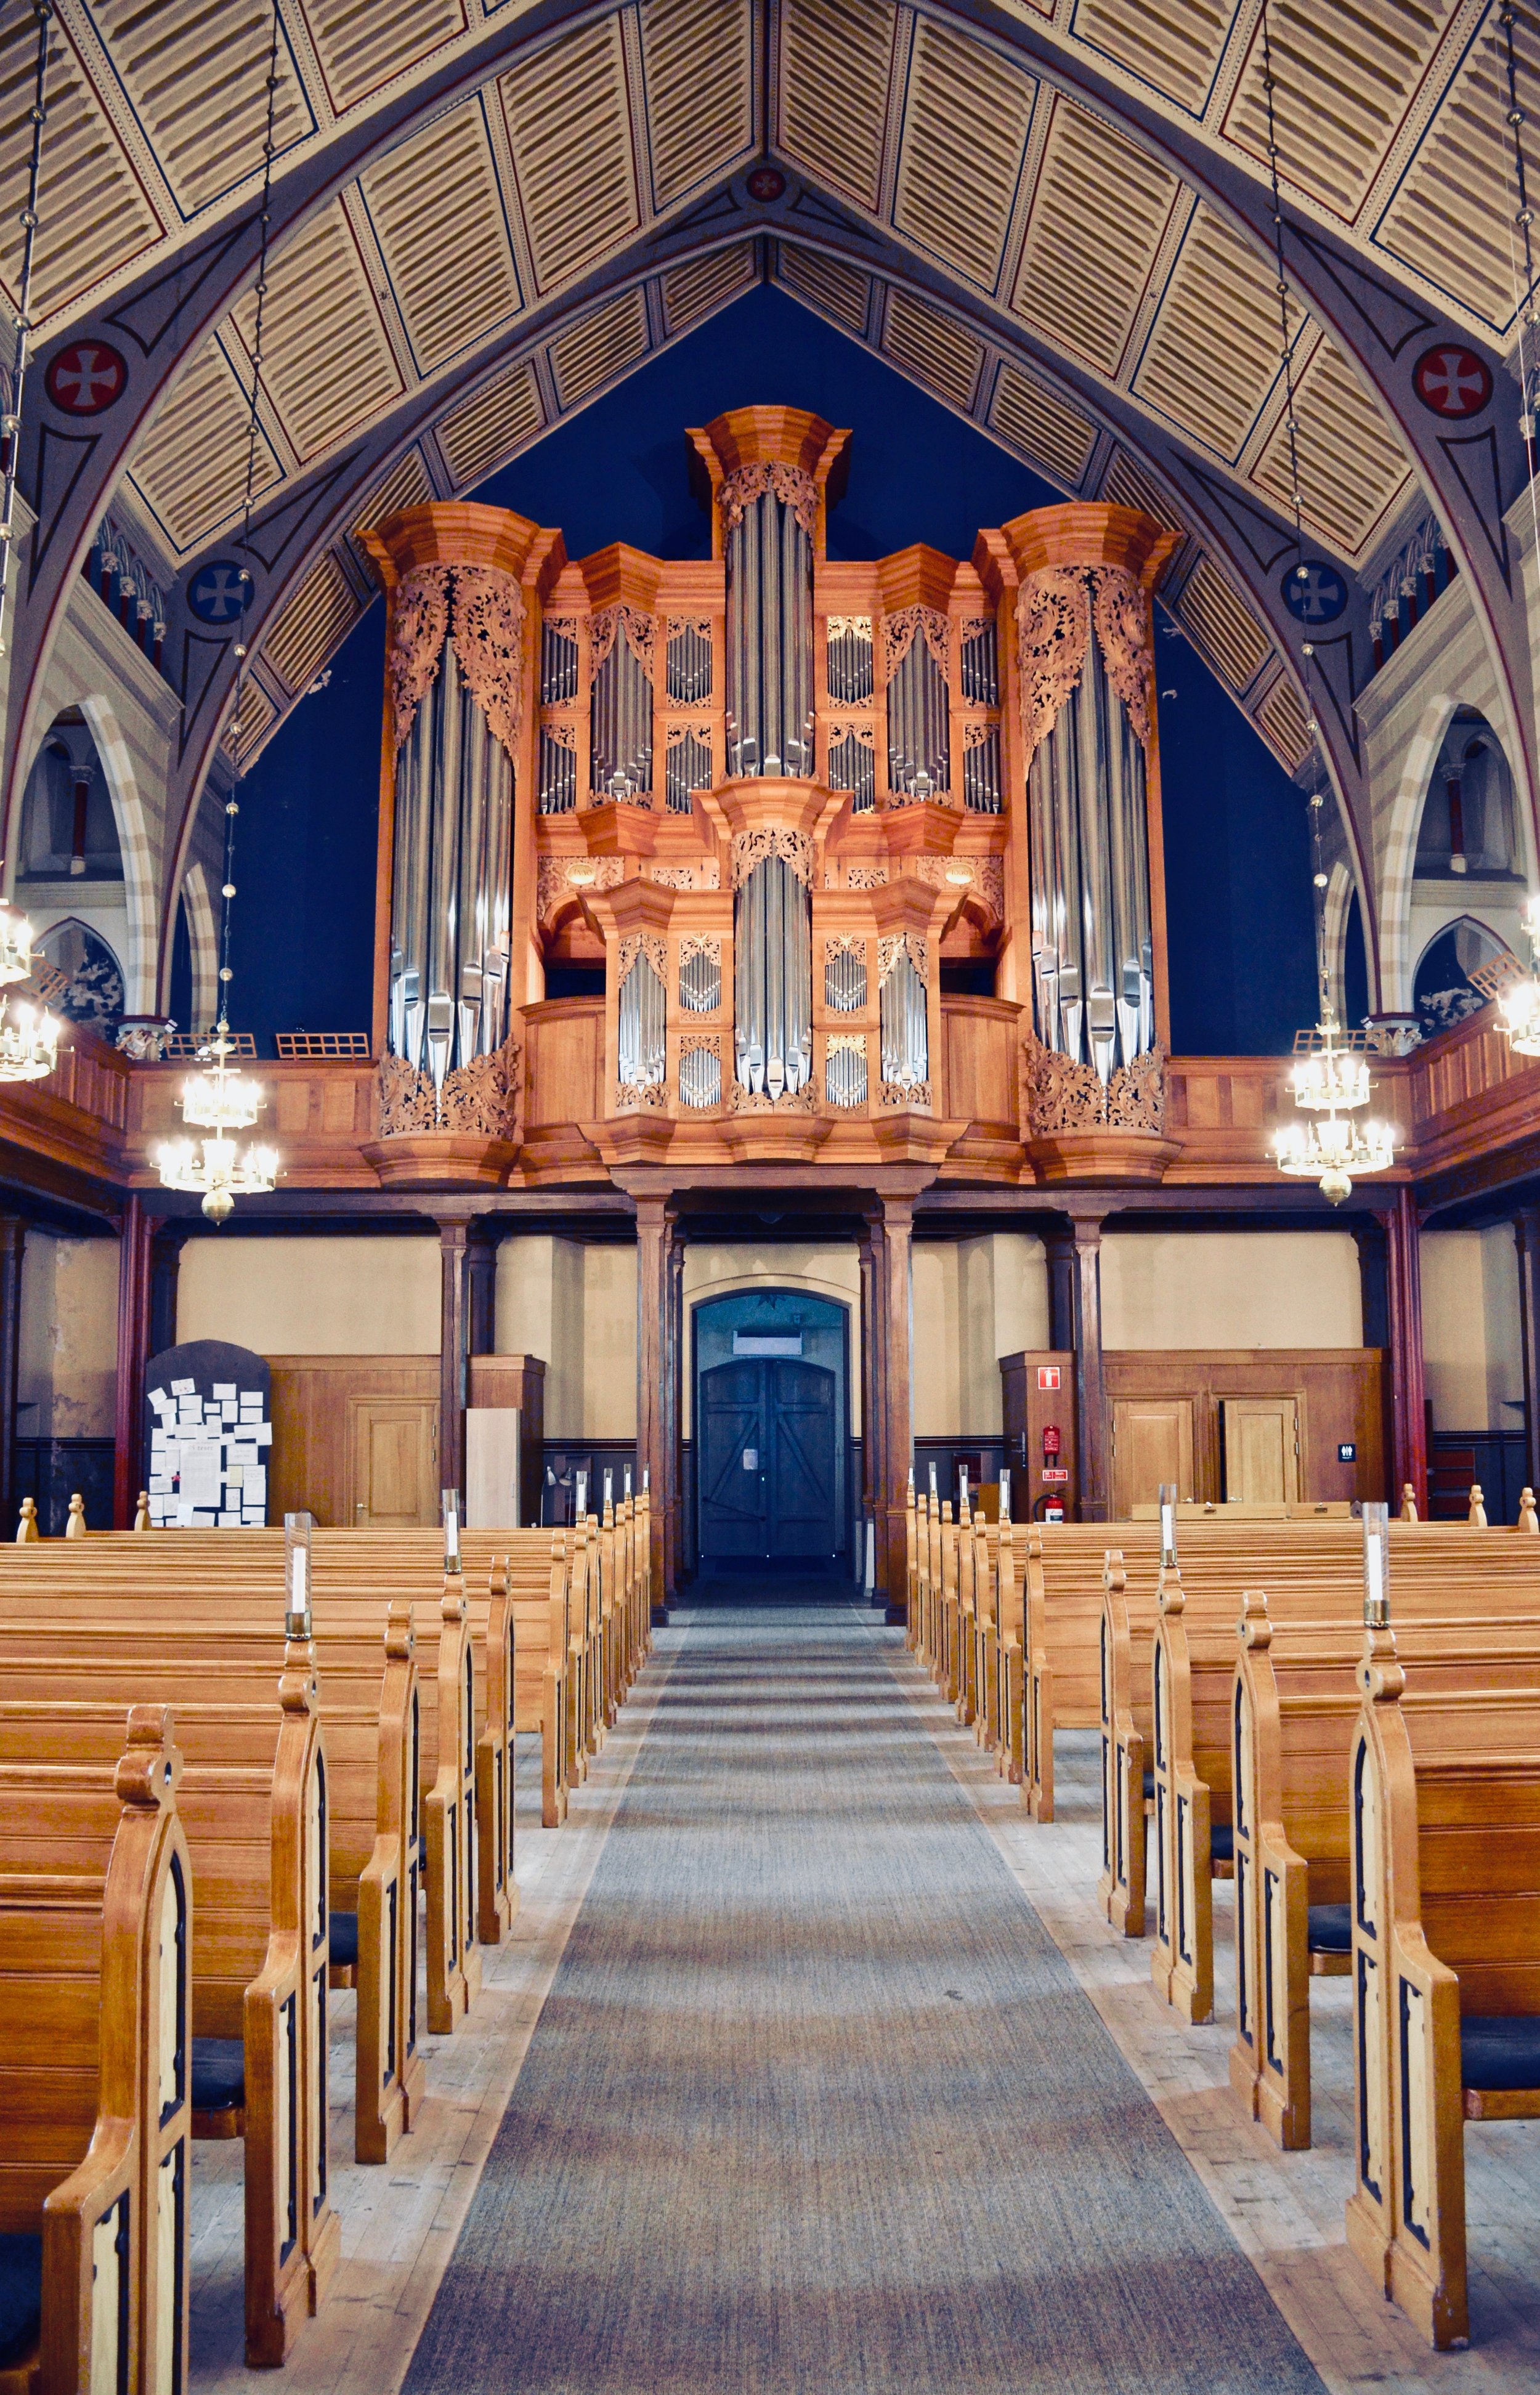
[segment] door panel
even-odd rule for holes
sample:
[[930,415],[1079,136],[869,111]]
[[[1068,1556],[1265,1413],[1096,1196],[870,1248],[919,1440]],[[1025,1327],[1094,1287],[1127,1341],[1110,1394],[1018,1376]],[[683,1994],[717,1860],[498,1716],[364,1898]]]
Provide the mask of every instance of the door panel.
[[798,1361],[781,1360],[770,1364],[770,1555],[773,1559],[830,1555],[835,1542],[835,1496],[834,1374],[826,1369]]
[[1181,1502],[1193,1496],[1193,1404],[1190,1398],[1115,1400],[1113,1410],[1113,1512],[1116,1519],[1129,1519],[1135,1503],[1155,1503],[1162,1484],[1175,1484]]
[[1294,1396],[1221,1399],[1225,1460],[1225,1499],[1228,1502],[1261,1503],[1292,1502],[1298,1499],[1298,1404]]
[[836,1537],[836,1473],[835,1375],[824,1368],[789,1359],[741,1359],[713,1367],[700,1377],[700,1537],[703,1560],[770,1562],[832,1555]]
[[437,1521],[439,1508],[436,1464],[437,1406],[429,1400],[352,1398],[349,1404],[350,1519],[356,1527],[430,1527]]
[[700,1533],[703,1556],[730,1560],[748,1560],[766,1556],[765,1368],[763,1362],[745,1360],[722,1364],[702,1374],[699,1385],[700,1436]]

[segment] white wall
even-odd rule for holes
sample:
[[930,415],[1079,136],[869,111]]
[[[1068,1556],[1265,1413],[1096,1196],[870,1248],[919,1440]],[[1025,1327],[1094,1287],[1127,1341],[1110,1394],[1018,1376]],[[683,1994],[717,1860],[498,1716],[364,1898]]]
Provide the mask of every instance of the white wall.
[[22,1261],[19,1365],[19,1434],[24,1437],[112,1436],[114,1427],[118,1248],[116,1240],[63,1238],[28,1229]]
[[228,1232],[192,1239],[182,1249],[178,1287],[177,1341],[220,1338],[264,1355],[437,1355],[440,1346],[441,1272],[439,1241],[432,1236],[318,1238],[233,1236]]
[[1349,1233],[1216,1232],[1111,1234],[1105,1237],[1100,1257],[1104,1348],[1120,1350],[1353,1347],[1362,1345],[1361,1295],[1357,1250]]
[[1517,1253],[1510,1227],[1501,1224],[1486,1230],[1427,1232],[1420,1240],[1425,1376],[1435,1428],[1443,1432],[1521,1429],[1522,1370]]
[[1029,1235],[1008,1233],[953,1242],[916,1242],[913,1249],[913,1426],[915,1436],[997,1436],[1002,1425],[999,1357],[1027,1348],[1043,1348],[1049,1343],[1046,1254],[1041,1240]]
[[517,1236],[502,1240],[498,1252],[495,1337],[497,1353],[537,1356],[545,1361],[544,1431],[549,1440],[624,1439],[636,1436],[636,1250],[629,1246],[588,1245],[561,1237]]

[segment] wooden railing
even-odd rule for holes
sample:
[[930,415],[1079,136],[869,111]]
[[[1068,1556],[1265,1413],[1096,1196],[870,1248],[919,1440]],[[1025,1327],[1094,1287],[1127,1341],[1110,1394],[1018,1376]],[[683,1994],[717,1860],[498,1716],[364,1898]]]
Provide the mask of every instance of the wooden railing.
[[[188,1065],[133,1064],[87,1029],[73,1026],[56,1071],[45,1081],[0,1091],[0,1171],[7,1180],[114,1212],[128,1186],[153,1186],[153,1148],[183,1129],[177,1100]],[[1516,1169],[1540,1169],[1540,1062],[1513,1055],[1488,1009],[1404,1057],[1375,1060],[1374,1109],[1397,1126],[1398,1175],[1452,1189],[1464,1172],[1502,1179],[1507,1150]],[[962,1125],[939,1170],[943,1179],[1031,1184],[1032,1164],[1023,1146],[1022,1050],[1026,1010],[1005,1000],[949,995],[942,999],[940,1053],[933,1062],[932,1113],[937,1124]],[[551,999],[523,1011],[515,1182],[604,1181],[606,1169],[585,1131],[605,1120],[603,998]],[[269,1098],[258,1132],[281,1148],[285,1187],[376,1190],[380,1183],[378,1069],[366,1058],[260,1060],[253,1068]],[[1266,1183],[1272,1178],[1271,1140],[1288,1105],[1281,1058],[1175,1056],[1166,1066],[1166,1136],[1181,1150],[1165,1173],[1166,1186]],[[691,1158],[699,1162],[713,1126],[691,1126]],[[690,1121],[670,1106],[664,1119]]]

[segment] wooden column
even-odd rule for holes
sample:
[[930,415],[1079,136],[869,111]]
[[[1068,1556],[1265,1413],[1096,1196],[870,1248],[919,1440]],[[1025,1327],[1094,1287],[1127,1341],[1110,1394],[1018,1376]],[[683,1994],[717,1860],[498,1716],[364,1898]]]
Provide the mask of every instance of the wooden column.
[[152,1352],[153,1262],[156,1225],[137,1191],[130,1195],[121,1218],[114,1423],[113,1527],[132,1529],[142,1467],[142,1418],[145,1366]]
[[15,1447],[19,1376],[21,1277],[26,1225],[20,1216],[0,1215],[0,1537],[14,1532],[17,1516]]
[[881,1502],[878,1514],[878,1567],[880,1582],[886,1590],[888,1621],[907,1621],[907,1477],[912,1460],[912,1320],[911,1269],[913,1199],[906,1198],[883,1200],[878,1242],[878,1293],[882,1335],[878,1409],[882,1426]]
[[1395,1511],[1404,1484],[1412,1484],[1420,1517],[1427,1518],[1427,1447],[1420,1285],[1420,1227],[1414,1193],[1402,1184],[1387,1217],[1387,1277],[1391,1422],[1391,1488],[1387,1495]]
[[682,1435],[683,1412],[683,1375],[688,1362],[684,1351],[684,1314],[683,1293],[684,1242],[676,1217],[670,1217],[666,1263],[667,1281],[665,1295],[666,1343],[664,1393],[666,1412],[667,1492],[664,1555],[666,1589],[670,1594],[677,1587],[684,1551],[684,1490]]
[[[865,1515],[878,1524],[883,1507],[883,1419],[881,1394],[885,1384],[880,1225],[869,1217],[858,1237],[861,1285],[860,1358],[862,1403],[862,1507],[860,1576],[864,1579]],[[875,1586],[879,1591],[883,1585],[881,1565],[875,1566]],[[874,1531],[874,1547],[881,1553],[882,1531]]]
[[1513,1224],[1518,1257],[1520,1312],[1520,1340],[1525,1406],[1526,1457],[1525,1473],[1528,1487],[1540,1490],[1540,1207],[1520,1209]]
[[467,1349],[471,1357],[496,1354],[496,1282],[498,1260],[498,1241],[483,1226],[468,1248]]
[[151,1285],[146,1361],[176,1343],[180,1255],[188,1235],[182,1225],[163,1220],[154,1225],[151,1257]]
[[675,1274],[675,1221],[667,1197],[644,1195],[636,1199],[638,1282],[636,1446],[638,1476],[647,1473],[651,1499],[652,1562],[655,1603],[666,1607],[673,1593],[676,1562],[678,1453],[677,1428],[678,1330],[673,1329]]
[[469,1306],[468,1266],[472,1229],[469,1218],[441,1219],[438,1224],[441,1250],[441,1337],[439,1488],[464,1490],[464,1412],[466,1398]]
[[1104,1372],[1099,1272],[1102,1217],[1076,1214],[1066,1229],[1048,1237],[1050,1343],[1056,1349],[1069,1349],[1074,1355],[1077,1455],[1074,1463],[1079,1518],[1089,1522],[1108,1519],[1109,1500],[1109,1442]]

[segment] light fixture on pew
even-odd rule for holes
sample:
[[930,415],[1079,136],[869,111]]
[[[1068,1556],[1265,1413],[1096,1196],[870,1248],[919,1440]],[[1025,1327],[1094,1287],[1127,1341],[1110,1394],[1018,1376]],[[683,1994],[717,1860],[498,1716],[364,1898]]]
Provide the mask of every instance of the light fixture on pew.
[[1389,1626],[1388,1507],[1385,1502],[1366,1502],[1362,1507],[1364,1579],[1364,1622],[1370,1629],[1384,1629]]
[[[229,1065],[235,1049],[227,1015],[230,986],[235,827],[245,751],[245,702],[247,689],[248,650],[242,619],[251,594],[251,572],[243,564],[238,576],[244,593],[232,650],[236,669],[228,745],[232,761],[232,782],[225,806],[225,842],[219,976],[220,1002],[218,1024],[205,1052],[212,1063],[187,1079],[179,1101],[185,1123],[205,1136],[163,1141],[153,1158],[164,1187],[202,1197],[202,1211],[219,1226],[228,1220],[238,1198],[272,1192],[279,1173],[279,1153],[263,1143],[239,1147],[231,1133],[252,1127],[266,1103],[263,1091]],[[275,66],[268,78],[263,176],[259,217],[259,235],[246,461],[241,555],[255,555],[252,536],[256,466],[260,448],[260,402],[263,320],[266,297],[277,78]],[[279,29],[275,14],[272,54],[275,60]]]
[[306,1510],[284,1515],[285,1540],[285,1636],[292,1641],[308,1641],[312,1634],[312,1537],[314,1517]]

